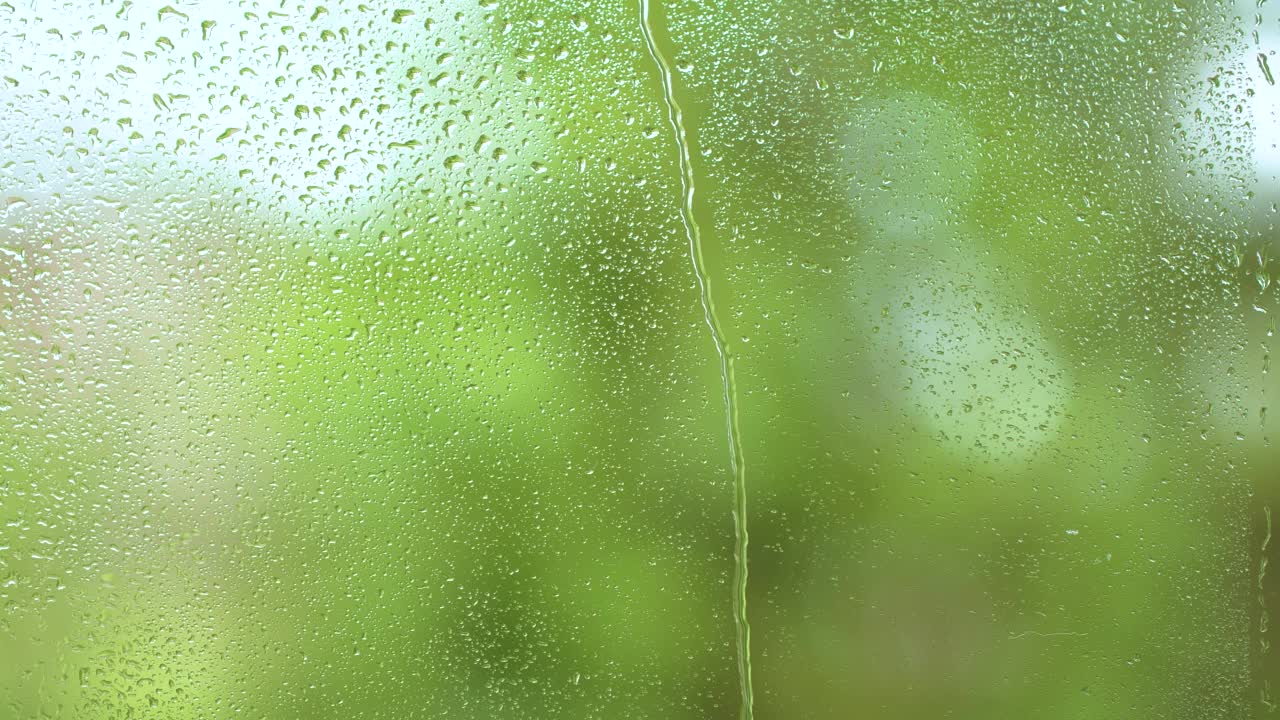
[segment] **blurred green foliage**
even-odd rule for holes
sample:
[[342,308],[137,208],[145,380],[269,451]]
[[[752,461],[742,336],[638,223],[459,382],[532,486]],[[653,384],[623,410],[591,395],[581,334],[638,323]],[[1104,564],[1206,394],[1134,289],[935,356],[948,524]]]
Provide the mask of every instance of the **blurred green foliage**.
[[[675,149],[632,3],[477,2],[430,5],[257,3],[0,6],[5,210],[0,238],[0,718],[734,718],[738,711],[730,599],[733,524],[718,372],[680,227]],[[1258,168],[1257,117],[1280,104],[1252,58],[1280,29],[1250,7],[1204,1],[1036,4],[996,2],[661,4],[655,18],[693,134],[700,223],[739,368],[748,484],[758,718],[1264,718],[1280,671],[1262,624],[1280,602],[1262,518],[1280,499],[1266,406],[1280,389],[1267,371],[1273,332],[1274,169]]]

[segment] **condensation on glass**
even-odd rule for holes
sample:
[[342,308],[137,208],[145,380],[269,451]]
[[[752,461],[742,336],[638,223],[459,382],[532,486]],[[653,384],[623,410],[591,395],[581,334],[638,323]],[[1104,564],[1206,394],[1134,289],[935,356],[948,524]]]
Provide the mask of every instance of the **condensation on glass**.
[[910,3],[615,1],[0,0],[0,718],[672,718],[1023,717],[1266,718],[1280,711],[1280,661],[1274,625],[1280,594],[1274,343],[1280,195],[1280,6],[1249,0]]

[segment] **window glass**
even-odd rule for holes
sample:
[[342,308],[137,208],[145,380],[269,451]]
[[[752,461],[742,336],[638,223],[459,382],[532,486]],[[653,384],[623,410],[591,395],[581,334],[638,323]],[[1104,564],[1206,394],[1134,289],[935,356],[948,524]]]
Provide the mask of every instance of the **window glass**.
[[1271,511],[1280,503],[1271,364],[1280,188],[1280,7],[1254,0],[921,3],[472,0],[5,0],[0,13],[0,716],[20,718],[935,718],[1267,718],[1280,702],[1280,662],[1268,624],[1280,602]]

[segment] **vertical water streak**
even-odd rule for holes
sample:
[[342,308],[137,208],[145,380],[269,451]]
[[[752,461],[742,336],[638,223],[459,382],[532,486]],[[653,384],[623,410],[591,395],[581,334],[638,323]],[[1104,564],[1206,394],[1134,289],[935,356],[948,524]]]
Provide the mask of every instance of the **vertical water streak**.
[[750,656],[750,631],[747,614],[748,558],[747,505],[745,476],[738,416],[738,405],[733,358],[716,311],[702,249],[701,231],[694,215],[695,178],[682,111],[676,98],[671,67],[657,44],[650,19],[650,0],[639,0],[639,19],[644,41],[660,77],[664,101],[678,154],[681,183],[680,217],[688,239],[690,258],[699,288],[704,318],[719,357],[734,495],[733,516],[735,531],[733,595],[733,614],[736,632],[736,646],[741,702],[740,718],[750,720],[753,716],[753,697]]
[[[1265,585],[1268,566],[1268,549],[1272,539],[1272,514],[1270,505],[1263,507],[1265,520],[1265,533],[1261,546],[1257,584],[1260,613],[1258,628],[1260,649],[1264,670],[1268,659],[1270,648],[1270,642],[1268,634],[1270,616],[1266,601],[1266,590]],[[1261,690],[1261,703],[1270,712],[1274,712],[1278,704],[1272,700],[1270,680],[1263,676],[1263,684]]]

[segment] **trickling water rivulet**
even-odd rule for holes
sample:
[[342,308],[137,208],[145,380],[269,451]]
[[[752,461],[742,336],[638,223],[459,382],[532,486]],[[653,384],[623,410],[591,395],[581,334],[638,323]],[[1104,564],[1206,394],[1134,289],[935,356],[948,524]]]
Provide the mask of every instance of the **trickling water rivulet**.
[[733,476],[734,498],[733,516],[735,529],[733,604],[741,701],[740,718],[750,720],[753,716],[753,697],[750,657],[750,630],[747,616],[748,546],[745,470],[743,462],[733,358],[716,311],[711,291],[711,282],[705,266],[700,229],[694,215],[695,178],[682,111],[675,97],[673,77],[670,66],[657,44],[650,19],[650,0],[639,0],[640,25],[646,46],[660,77],[663,96],[678,153],[681,182],[680,216],[689,242],[690,257],[699,288],[704,317],[719,357],[728,435],[730,467]]

